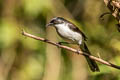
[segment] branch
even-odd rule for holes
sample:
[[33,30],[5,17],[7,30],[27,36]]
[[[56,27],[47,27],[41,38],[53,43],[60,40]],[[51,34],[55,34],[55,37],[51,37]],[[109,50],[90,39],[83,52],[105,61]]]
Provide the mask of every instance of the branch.
[[28,33],[24,31],[22,31],[22,35],[29,37],[34,39],[39,40],[43,42],[51,44],[60,48],[61,48],[74,52],[74,53],[82,55],[87,56],[91,59],[99,62],[108,66],[118,69],[120,69],[120,66],[118,66],[109,62],[106,61],[102,59],[88,54],[84,53],[81,51],[79,51],[70,47],[62,45],[59,44],[46,39],[39,37],[36,36]]
[[120,1],[118,0],[104,0],[105,5],[107,6],[111,13],[114,18],[118,21],[117,28],[120,33],[120,13],[119,15],[120,9]]

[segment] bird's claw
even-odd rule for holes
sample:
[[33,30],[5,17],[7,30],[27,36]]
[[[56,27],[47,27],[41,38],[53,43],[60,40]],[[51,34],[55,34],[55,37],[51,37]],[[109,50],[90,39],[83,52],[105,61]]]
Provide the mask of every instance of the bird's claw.
[[76,53],[79,54],[79,51],[81,50],[77,50]]
[[58,42],[57,44],[62,45],[62,42]]

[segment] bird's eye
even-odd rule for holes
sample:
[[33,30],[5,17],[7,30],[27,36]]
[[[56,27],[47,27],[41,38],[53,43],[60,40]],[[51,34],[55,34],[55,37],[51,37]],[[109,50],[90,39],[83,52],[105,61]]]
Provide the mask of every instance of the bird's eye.
[[50,23],[54,23],[55,21],[56,20],[51,20]]
[[54,23],[55,21],[56,20],[51,20],[50,23]]
[[60,22],[56,20],[51,20],[50,23],[57,24]]

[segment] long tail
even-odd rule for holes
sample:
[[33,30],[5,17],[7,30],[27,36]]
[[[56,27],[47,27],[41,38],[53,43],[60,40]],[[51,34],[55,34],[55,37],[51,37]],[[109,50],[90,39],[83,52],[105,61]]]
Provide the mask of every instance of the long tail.
[[[98,66],[96,62],[94,62],[96,61],[91,59],[87,56],[85,56],[86,59],[90,68],[94,73],[95,71],[98,72],[100,71]],[[91,54],[88,48],[87,47],[87,46],[84,42],[83,46],[80,46],[80,47],[82,50],[83,51],[89,54]]]

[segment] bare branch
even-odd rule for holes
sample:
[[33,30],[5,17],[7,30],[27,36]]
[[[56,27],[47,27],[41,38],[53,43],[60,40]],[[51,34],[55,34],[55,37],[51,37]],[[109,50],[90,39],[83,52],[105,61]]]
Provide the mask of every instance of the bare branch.
[[119,2],[113,1],[112,0],[113,5],[118,8],[120,9],[120,2],[118,1]]
[[114,18],[118,21],[117,28],[120,33],[120,13],[119,15],[120,9],[120,1],[118,0],[104,0],[105,5],[107,6],[111,13]]
[[84,53],[81,51],[79,51],[70,47],[62,45],[59,44],[46,39],[39,37],[36,36],[28,33],[24,31],[22,31],[22,35],[29,37],[34,39],[39,40],[43,42],[51,44],[60,48],[64,48],[65,49],[73,52],[81,55],[88,56],[89,58],[99,62],[108,66],[118,69],[120,69],[120,66],[118,66],[109,62],[106,61],[100,58],[87,54],[84,52]]

